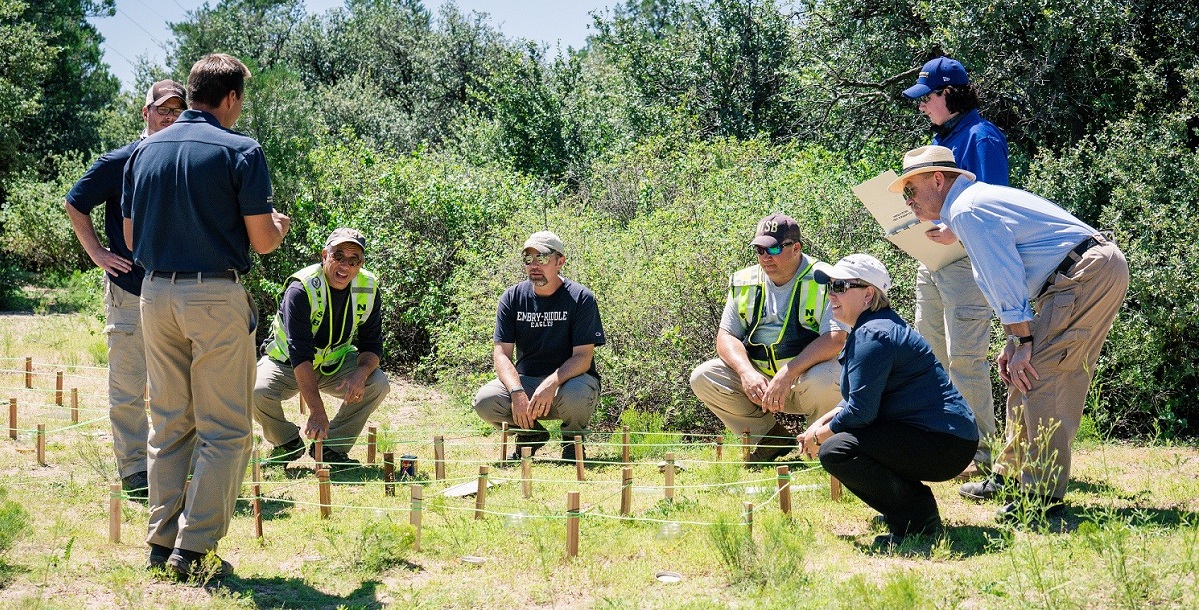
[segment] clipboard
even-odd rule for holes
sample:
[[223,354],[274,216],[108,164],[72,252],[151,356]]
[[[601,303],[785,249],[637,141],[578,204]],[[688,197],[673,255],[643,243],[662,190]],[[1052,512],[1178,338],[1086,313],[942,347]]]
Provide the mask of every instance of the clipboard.
[[881,226],[886,239],[923,264],[931,271],[936,271],[967,256],[960,241],[950,245],[939,244],[927,238],[924,233],[936,226],[930,221],[920,221],[906,205],[901,195],[889,191],[888,187],[898,176],[894,171],[889,170],[852,188],[853,192]]

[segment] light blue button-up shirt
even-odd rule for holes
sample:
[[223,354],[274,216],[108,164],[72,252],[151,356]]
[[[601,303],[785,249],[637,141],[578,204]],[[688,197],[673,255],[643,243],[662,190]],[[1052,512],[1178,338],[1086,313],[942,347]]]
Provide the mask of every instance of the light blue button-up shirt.
[[986,299],[1003,324],[1014,324],[1034,319],[1029,300],[1035,296],[1071,249],[1098,232],[1057,205],[1026,191],[969,180],[959,174],[949,192],[940,213],[963,244],[972,262],[975,278]]

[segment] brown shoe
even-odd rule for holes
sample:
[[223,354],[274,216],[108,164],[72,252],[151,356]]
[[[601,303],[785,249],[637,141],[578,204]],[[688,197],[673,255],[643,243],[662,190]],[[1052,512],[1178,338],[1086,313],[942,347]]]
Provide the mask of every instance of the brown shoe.
[[796,436],[792,434],[783,426],[777,422],[759,442],[757,446],[749,455],[747,466],[753,466],[765,463],[769,463],[792,452],[798,445]]

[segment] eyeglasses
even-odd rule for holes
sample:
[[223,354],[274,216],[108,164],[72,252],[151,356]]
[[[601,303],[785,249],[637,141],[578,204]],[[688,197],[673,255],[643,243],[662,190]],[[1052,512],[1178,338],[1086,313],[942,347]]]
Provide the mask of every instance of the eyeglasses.
[[784,242],[777,245],[769,247],[765,247],[754,245],[752,246],[758,256],[766,255],[775,256],[780,255],[784,248],[798,242],[792,241]]
[[553,252],[545,254],[539,254],[533,255],[529,254],[525,254],[522,258],[524,265],[531,265],[535,264],[540,265],[545,265],[549,263]]
[[836,279],[838,280],[832,280],[829,284],[830,288],[833,293],[841,294],[852,288],[864,288],[868,286],[867,284],[855,282],[847,280]]
[[185,109],[186,108],[172,108],[159,105],[154,107],[156,113],[161,116],[171,116],[178,118]]
[[341,251],[337,251],[332,254],[333,261],[339,264],[344,264],[352,268],[356,268],[362,265],[364,261],[362,258],[355,256],[346,256]]
[[917,105],[928,103],[932,96],[940,96],[944,95],[948,88],[943,88],[943,89],[932,91],[916,99]]
[[909,185],[905,185],[902,191],[902,195],[905,201],[913,199],[915,192],[913,188]]

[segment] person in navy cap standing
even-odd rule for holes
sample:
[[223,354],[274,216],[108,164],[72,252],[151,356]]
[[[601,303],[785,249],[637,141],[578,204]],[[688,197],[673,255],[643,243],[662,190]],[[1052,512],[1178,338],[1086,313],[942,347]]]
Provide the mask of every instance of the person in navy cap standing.
[[[973,465],[962,474],[967,476],[990,469],[991,455],[988,440],[993,439],[997,430],[988,354],[991,334],[991,310],[974,279],[970,259],[966,256],[934,272],[921,263],[917,274],[915,325],[970,406],[980,431],[980,445]],[[904,96],[917,101],[919,110],[929,118],[934,134],[931,144],[947,147],[952,151],[959,167],[973,173],[979,181],[1002,186],[1009,185],[1009,169],[1006,137],[996,126],[980,116],[978,92],[960,61],[947,57],[937,57],[924,65],[915,84],[902,92]],[[937,226],[926,234],[930,240],[947,246],[958,239],[944,221],[938,221]]]

